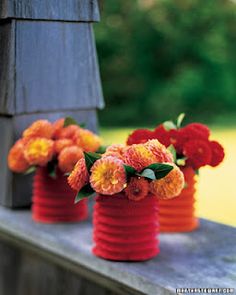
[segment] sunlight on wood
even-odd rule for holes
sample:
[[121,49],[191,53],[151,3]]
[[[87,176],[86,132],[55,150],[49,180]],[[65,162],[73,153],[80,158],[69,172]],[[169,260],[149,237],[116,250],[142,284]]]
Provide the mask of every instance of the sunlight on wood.
[[[207,167],[201,169],[200,174],[197,193],[198,198],[197,207],[197,212],[198,216],[230,225],[236,226],[236,190],[235,186],[236,182],[236,129],[215,129],[212,133],[212,138],[217,140],[224,146],[226,154],[225,160],[220,166],[215,168]],[[101,134],[105,140],[105,144],[118,143],[124,143],[128,134],[133,130],[130,128],[107,129],[103,128]]]

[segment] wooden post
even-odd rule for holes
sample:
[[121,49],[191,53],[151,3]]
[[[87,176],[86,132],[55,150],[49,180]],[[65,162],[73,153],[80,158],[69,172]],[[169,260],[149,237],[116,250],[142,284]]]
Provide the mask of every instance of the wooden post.
[[89,129],[96,130],[96,108],[103,108],[103,99],[92,26],[93,22],[99,21],[99,15],[98,4],[96,0],[69,0],[65,1],[57,0],[1,0],[0,5],[0,124],[2,155],[0,159],[0,185],[2,193],[0,200],[0,204],[11,207],[20,207],[30,205],[31,195],[31,177],[12,174],[7,167],[7,156],[9,149],[15,140],[20,137],[21,133],[30,123],[39,118],[46,118],[52,121],[60,117],[71,115],[80,122],[84,122]]

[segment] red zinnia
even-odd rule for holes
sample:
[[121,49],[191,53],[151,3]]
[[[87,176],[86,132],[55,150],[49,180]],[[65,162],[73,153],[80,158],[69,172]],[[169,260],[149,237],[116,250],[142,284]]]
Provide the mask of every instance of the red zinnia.
[[209,128],[205,125],[200,123],[193,123],[189,124],[181,129],[181,135],[183,142],[185,142],[189,140],[197,139],[204,140],[208,140],[209,136],[210,136],[210,132]]
[[154,129],[155,138],[159,140],[159,141],[167,147],[171,144],[170,141],[170,139],[169,132],[165,129],[163,125],[162,124],[158,126],[157,126],[155,130]]
[[215,141],[211,141],[210,143],[211,153],[212,151],[212,156],[210,164],[210,166],[214,167],[218,165],[223,161],[224,157],[225,156],[223,147],[217,142]]
[[190,165],[194,169],[198,169],[203,166],[210,164],[212,155],[211,149],[208,142],[207,141],[199,140],[191,140],[184,144],[183,150],[183,154],[187,157],[187,165]]
[[129,135],[129,136],[127,140],[127,145],[137,144],[141,143],[145,143],[146,141],[150,139],[154,139],[155,137],[155,133],[147,129],[138,129],[134,131]]
[[148,181],[143,178],[140,178],[132,177],[126,189],[125,190],[125,194],[127,195],[128,199],[135,201],[138,201],[145,198],[146,197],[148,193],[149,185]]

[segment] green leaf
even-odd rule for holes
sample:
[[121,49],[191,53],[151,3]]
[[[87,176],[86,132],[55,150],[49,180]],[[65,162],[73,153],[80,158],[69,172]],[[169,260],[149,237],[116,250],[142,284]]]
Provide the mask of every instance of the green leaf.
[[156,177],[154,171],[152,169],[146,168],[148,169],[144,169],[141,173],[137,173],[136,175],[147,178],[152,180],[156,180]]
[[158,163],[154,163],[156,164],[152,164],[145,168],[146,169],[150,169],[154,171],[156,179],[160,179],[164,177],[169,174],[169,173],[173,168],[173,166],[168,164]]
[[76,120],[71,117],[66,117],[64,121],[64,123],[63,127],[66,127],[71,125],[75,125],[79,126],[79,125]]
[[24,175],[28,175],[36,171],[37,167],[36,166],[32,166],[28,168],[24,173]]
[[184,189],[188,188],[188,183],[186,181],[184,184]]
[[103,154],[105,153],[108,146],[105,146],[101,145],[96,152],[96,153]]
[[176,162],[177,154],[176,156],[176,151],[175,147],[171,144],[167,149],[171,152],[172,156],[173,156],[174,162]]
[[178,116],[177,121],[177,125],[176,123],[178,129],[179,127],[180,129],[183,120],[185,117],[185,113],[182,113]]
[[199,170],[198,168],[196,171],[195,169],[195,174],[199,176],[200,175]]
[[76,125],[80,126],[78,127],[85,128],[86,127],[86,123],[83,122]]
[[89,197],[90,196],[94,193],[94,191],[90,185],[91,184],[88,184],[84,186],[77,194],[74,202],[75,204],[84,199]]
[[163,125],[165,129],[165,130],[170,131],[172,129],[177,129],[176,125],[171,121],[165,121],[163,124]]
[[101,155],[100,155],[96,153],[88,152],[84,152],[84,154],[86,165],[88,171],[90,171],[91,168],[96,161],[101,158]]
[[126,173],[127,178],[132,176],[136,174],[137,171],[132,167],[128,165],[124,165],[124,166]]
[[48,161],[47,168],[48,174],[51,178],[55,179],[57,178],[57,174],[56,171],[58,162],[57,159],[55,159],[51,160],[49,163]]

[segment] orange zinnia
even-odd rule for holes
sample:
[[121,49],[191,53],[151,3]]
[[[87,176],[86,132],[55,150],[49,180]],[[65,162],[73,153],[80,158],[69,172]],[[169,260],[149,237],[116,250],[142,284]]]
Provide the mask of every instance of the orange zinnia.
[[120,192],[125,188],[126,184],[126,173],[122,161],[114,157],[108,156],[109,157],[102,158],[96,161],[94,165],[92,166],[91,171],[90,182],[93,189],[98,193],[106,195],[112,195]]
[[84,158],[81,158],[76,164],[73,170],[68,178],[68,182],[72,189],[77,190],[75,191],[80,191],[82,187],[88,183],[89,179],[89,175],[86,167],[85,160]]
[[89,152],[96,152],[101,145],[101,141],[100,137],[95,134],[89,130],[85,129],[80,129],[80,132],[76,142],[78,146],[80,146],[84,151]]
[[44,138],[51,139],[53,131],[53,128],[51,123],[47,120],[37,120],[28,127],[23,133],[23,137],[26,138],[32,138],[39,137]]
[[66,173],[72,171],[76,163],[84,156],[83,153],[82,149],[76,146],[71,146],[63,149],[60,153],[58,157],[58,165],[61,171]]
[[57,139],[59,140],[55,140],[54,145],[55,152],[58,154],[65,148],[70,146],[74,145],[74,142],[70,139]]
[[125,151],[127,147],[125,145],[121,144],[114,144],[110,146],[106,149],[106,151],[102,156],[102,157],[113,156],[119,159],[123,160]]
[[44,138],[32,138],[26,145],[24,151],[24,155],[26,159],[30,165],[34,165],[45,166],[50,160],[51,162],[54,152],[54,143],[52,140]]
[[131,166],[137,170],[138,171],[140,171],[149,165],[154,163],[157,162],[156,159],[155,155],[144,145],[142,144],[135,144],[130,146],[129,146],[125,152],[124,156],[124,160],[126,164]]
[[173,157],[170,151],[162,144],[156,139],[151,140],[147,141],[144,145],[154,154],[156,158],[156,162],[161,163],[168,162],[173,163]]
[[18,140],[10,150],[8,156],[8,165],[11,170],[15,172],[20,173],[24,172],[29,168],[29,164],[25,158],[24,155],[24,147],[23,140],[21,139],[19,140]]
[[163,178],[156,180],[152,181],[150,184],[150,192],[155,195],[160,199],[170,199],[179,195],[184,187],[185,179],[184,181],[184,176],[180,169],[175,165],[173,163],[174,169],[170,171],[168,175]]

